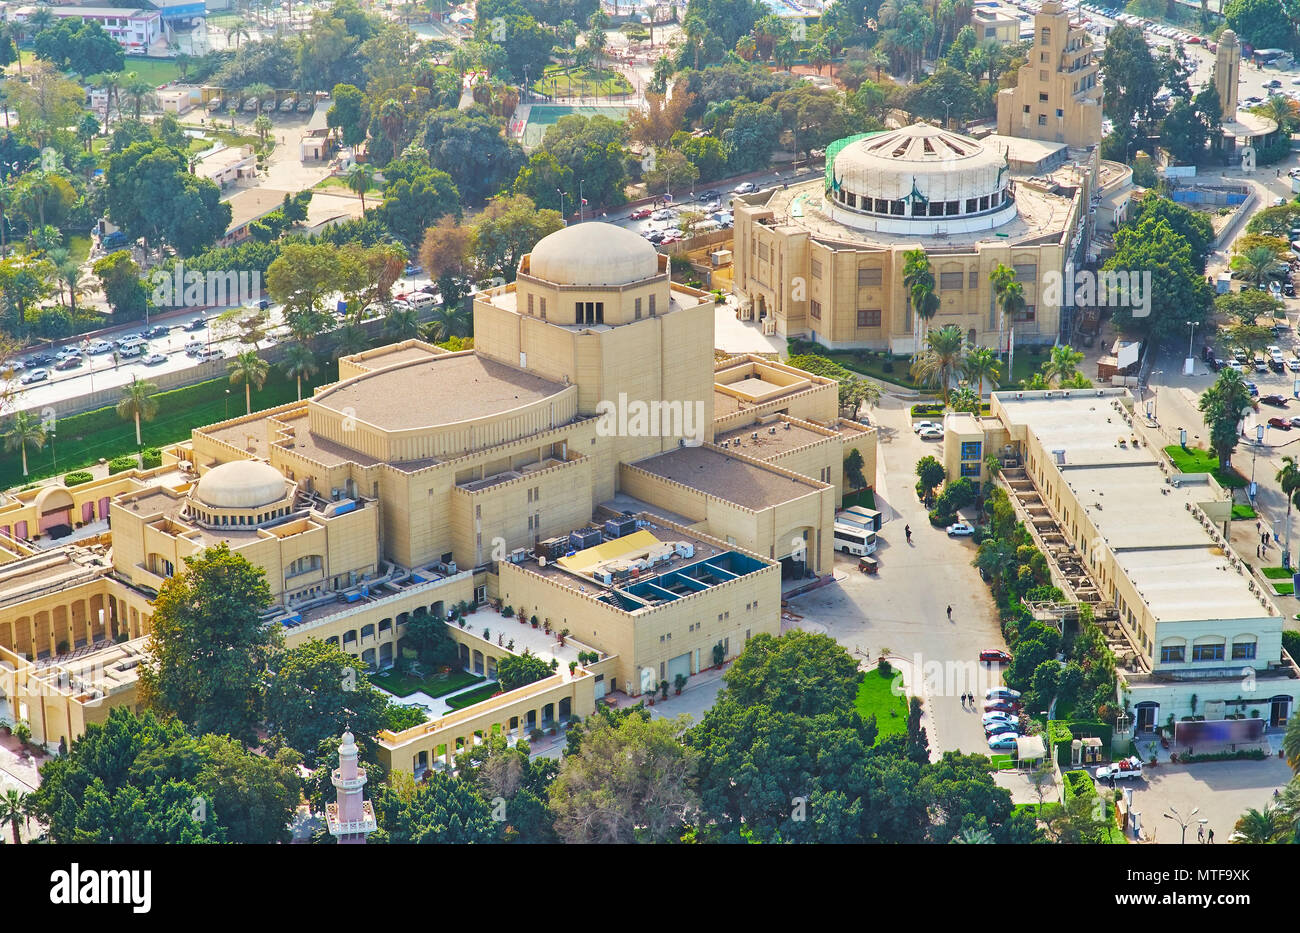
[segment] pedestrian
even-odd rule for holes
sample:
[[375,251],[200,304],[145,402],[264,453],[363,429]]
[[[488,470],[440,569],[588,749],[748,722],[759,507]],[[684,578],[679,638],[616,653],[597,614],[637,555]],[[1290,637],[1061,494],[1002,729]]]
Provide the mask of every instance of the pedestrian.
[[951,621],[953,610],[950,604],[947,608],[947,615],[949,620]]
[[1198,826],[1198,842],[1203,843],[1205,842],[1205,826],[1203,823]]
[[1208,832],[1208,844],[1214,844],[1214,832],[1212,828]]
[[1265,532],[1264,541],[1266,548],[1271,543],[1272,539],[1271,532]]
[[1257,533],[1262,533],[1262,522],[1261,520],[1257,520]]

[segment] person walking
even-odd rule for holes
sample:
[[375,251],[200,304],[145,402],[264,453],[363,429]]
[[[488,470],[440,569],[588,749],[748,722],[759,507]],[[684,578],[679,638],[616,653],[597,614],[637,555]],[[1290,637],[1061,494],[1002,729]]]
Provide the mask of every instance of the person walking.
[[1208,844],[1214,844],[1214,832],[1212,828],[1208,832]]
[[953,610],[950,604],[947,608],[947,617],[951,622]]
[[1205,826],[1203,823],[1198,826],[1198,835],[1197,833],[1198,842],[1204,844],[1205,840]]

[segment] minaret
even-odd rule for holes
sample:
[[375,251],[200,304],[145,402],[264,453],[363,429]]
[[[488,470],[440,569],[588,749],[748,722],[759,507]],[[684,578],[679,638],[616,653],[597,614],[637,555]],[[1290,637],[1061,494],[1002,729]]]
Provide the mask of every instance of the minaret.
[[371,803],[363,798],[363,787],[367,780],[366,770],[358,768],[358,749],[352,732],[348,731],[343,734],[339,752],[340,767],[332,772],[331,779],[337,790],[337,802],[326,806],[326,815],[328,830],[337,840],[339,844],[364,844],[367,836],[377,830],[377,823]]
[[1238,88],[1241,60],[1241,48],[1235,32],[1227,28],[1220,36],[1217,46],[1214,78],[1221,107],[1222,119],[1226,122],[1235,120],[1238,107]]

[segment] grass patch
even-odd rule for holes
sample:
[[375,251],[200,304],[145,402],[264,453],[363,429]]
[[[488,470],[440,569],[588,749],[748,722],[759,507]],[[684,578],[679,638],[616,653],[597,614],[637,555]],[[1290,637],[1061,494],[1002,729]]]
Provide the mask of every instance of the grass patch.
[[501,686],[494,681],[483,686],[460,695],[445,700],[449,708],[453,710],[459,710],[483,701],[501,692]]
[[90,254],[91,246],[91,238],[87,235],[74,235],[67,237],[67,247],[69,251],[69,258],[76,261],[78,264],[83,263],[87,260]]
[[1004,770],[1014,768],[1016,760],[1013,755],[1002,753],[998,753],[989,755],[993,770]]
[[844,495],[843,500],[843,508],[848,508],[852,506],[858,506],[874,510],[876,509],[874,494],[874,490],[867,488],[856,492]]
[[1180,445],[1171,445],[1164,448],[1165,453],[1169,456],[1176,469],[1185,473],[1210,473],[1224,488],[1244,488],[1247,484],[1247,480],[1234,469],[1225,471],[1220,468],[1218,458],[1213,452],[1202,448],[1185,448]]
[[1264,567],[1260,568],[1261,572],[1266,579],[1275,580],[1290,580],[1293,571],[1279,566],[1280,567]]
[[[101,458],[107,460],[136,453],[134,423],[119,417],[111,406],[59,419],[56,446],[51,452],[49,440],[43,449],[28,452],[30,476],[23,478],[21,458],[9,455],[0,456],[0,490],[93,465]],[[232,385],[226,376],[156,395],[159,412],[152,422],[142,422],[142,439],[145,447],[159,447],[188,439],[192,428],[226,420],[244,412],[243,386]],[[253,411],[277,406],[297,399],[295,381],[285,376],[279,366],[272,366],[263,388],[252,392]],[[303,398],[309,398],[312,387],[337,381],[337,362],[322,358],[320,370],[312,380],[303,379]]]
[[463,670],[423,677],[403,675],[390,671],[370,675],[371,683],[399,697],[405,698],[418,691],[422,691],[431,697],[440,697],[484,680],[482,675],[473,674]]
[[1248,504],[1233,504],[1231,516],[1232,520],[1247,520],[1256,518],[1257,514],[1256,510]]
[[572,68],[557,65],[547,67],[542,77],[534,83],[533,88],[537,93],[554,97],[627,95],[632,93],[633,87],[622,74],[612,69]]
[[906,734],[908,703],[906,695],[894,695],[893,686],[897,672],[886,675],[872,668],[863,675],[854,704],[855,708],[862,717],[875,716],[878,730],[877,740],[895,734]]
[[1292,582],[1280,582],[1273,585],[1276,595],[1283,596],[1290,596],[1294,595],[1294,586]]

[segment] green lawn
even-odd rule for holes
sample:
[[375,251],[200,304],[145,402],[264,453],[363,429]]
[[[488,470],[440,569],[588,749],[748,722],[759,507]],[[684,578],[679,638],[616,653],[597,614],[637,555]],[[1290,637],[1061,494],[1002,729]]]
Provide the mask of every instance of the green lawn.
[[[136,452],[133,422],[120,419],[112,406],[59,419],[56,439],[52,448],[49,439],[41,450],[28,452],[29,476],[24,480],[19,456],[0,456],[0,489],[91,466],[101,457],[107,460]],[[159,411],[153,421],[141,423],[144,446],[160,446],[188,439],[192,428],[218,422],[242,413],[244,409],[243,386],[232,386],[226,377],[156,395]],[[296,398],[296,384],[273,365],[262,389],[252,391],[253,411],[288,403]],[[314,378],[303,382],[303,396],[309,398],[311,387],[337,381],[337,364],[330,360],[324,363]]]
[[463,709],[487,699],[502,691],[500,685],[494,681],[476,689],[445,700],[448,706],[453,710]]
[[1233,504],[1231,514],[1232,520],[1247,520],[1257,518],[1257,511],[1251,506],[1247,504]]
[[[179,78],[179,68],[172,60],[147,58],[138,56],[126,56],[123,66],[120,70],[125,83],[125,76],[133,72],[142,79],[157,87],[175,81]],[[33,51],[26,49],[20,52],[22,64],[25,68],[37,60]]]
[[612,69],[602,69],[598,72],[591,68],[579,68],[567,69],[562,66],[551,66],[545,69],[543,77],[534,82],[533,89],[538,93],[554,97],[627,95],[632,93],[633,89],[627,79],[620,73]]
[[[1062,807],[1060,803],[1044,801],[1040,808],[1037,803],[1013,804],[1013,812],[1029,812],[1045,823]],[[1106,836],[1103,840],[1104,844],[1126,844],[1130,842],[1116,822],[1110,819],[1107,823]]]
[[485,677],[463,671],[450,671],[447,675],[437,674],[422,678],[408,675],[401,675],[391,671],[371,675],[369,680],[377,686],[399,697],[405,698],[418,691],[422,691],[428,695],[436,698],[483,681]]
[[1174,465],[1180,471],[1186,473],[1210,473],[1224,488],[1241,488],[1247,485],[1247,480],[1233,469],[1226,472],[1220,469],[1217,455],[1203,448],[1185,448],[1179,445],[1171,445],[1164,448]]
[[876,508],[873,490],[868,488],[854,493],[848,494],[843,497],[843,507],[848,508],[852,506],[860,506],[869,509],[875,510]]
[[893,688],[897,672],[885,676],[874,668],[864,673],[855,701],[855,708],[863,718],[875,715],[878,729],[878,739],[894,734],[906,733],[908,703],[906,695],[895,695]]
[[80,264],[86,261],[90,254],[91,246],[91,238],[87,235],[81,235],[75,234],[68,237],[67,248],[69,248],[70,258]]
[[1290,596],[1294,595],[1294,586],[1292,582],[1279,582],[1273,584],[1276,595],[1283,596]]
[[1292,574],[1292,570],[1286,568],[1280,567],[1265,567],[1261,568],[1261,572],[1267,579],[1274,580],[1290,580]]

